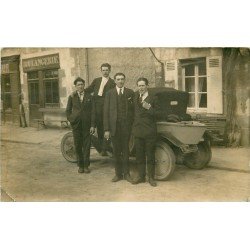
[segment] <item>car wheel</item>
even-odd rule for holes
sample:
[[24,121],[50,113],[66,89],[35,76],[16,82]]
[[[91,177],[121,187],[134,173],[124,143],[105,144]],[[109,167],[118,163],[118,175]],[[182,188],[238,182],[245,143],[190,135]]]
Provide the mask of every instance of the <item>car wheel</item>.
[[202,142],[197,145],[198,146],[198,150],[197,151],[186,155],[184,159],[184,165],[192,169],[202,169],[210,162],[212,155],[211,149],[210,145],[206,142]]
[[171,147],[166,143],[162,141],[161,142],[157,142],[156,146],[155,155],[155,179],[158,180],[165,180],[169,179],[172,175],[175,169],[175,164],[176,158],[175,160],[175,155]]
[[61,152],[64,158],[68,161],[73,163],[77,162],[77,160],[76,156],[74,143],[73,134],[72,132],[67,132],[63,137],[61,141]]

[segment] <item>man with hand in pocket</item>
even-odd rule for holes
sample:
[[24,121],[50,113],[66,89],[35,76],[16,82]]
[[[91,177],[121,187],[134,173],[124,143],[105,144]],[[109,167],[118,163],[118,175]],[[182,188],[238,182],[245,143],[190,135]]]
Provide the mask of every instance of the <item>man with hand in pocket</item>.
[[79,168],[77,173],[90,173],[89,167],[90,163],[90,156],[91,136],[95,131],[95,106],[93,101],[92,96],[84,91],[85,86],[85,82],[81,77],[77,77],[74,82],[76,90],[68,97],[68,101],[66,109],[66,114],[67,118],[70,123],[72,128],[75,148],[77,159],[77,164]]

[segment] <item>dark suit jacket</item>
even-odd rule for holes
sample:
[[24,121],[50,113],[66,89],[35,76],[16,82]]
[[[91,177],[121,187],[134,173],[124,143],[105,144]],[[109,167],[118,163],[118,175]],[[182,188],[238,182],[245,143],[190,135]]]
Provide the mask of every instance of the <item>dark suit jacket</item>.
[[144,138],[148,137],[155,136],[157,135],[156,120],[157,117],[160,116],[159,105],[157,97],[151,94],[149,89],[148,92],[149,93],[147,97],[144,101],[150,104],[152,104],[151,105],[150,109],[146,110],[148,109],[143,108],[141,103],[139,103],[139,92],[136,92],[134,98],[135,112],[133,128],[133,134],[135,137]]
[[103,113],[104,99],[107,91],[108,91],[116,86],[116,85],[113,79],[109,78],[103,90],[103,95],[100,97],[98,94],[102,79],[102,77],[100,77],[95,79],[94,79],[90,86],[89,86],[84,90],[87,92],[92,94],[94,99],[95,105],[96,118],[97,120],[102,122],[103,117]]
[[73,129],[82,129],[87,132],[88,131],[89,132],[90,127],[95,127],[95,106],[93,101],[93,97],[88,93],[85,92],[83,102],[81,102],[79,97],[77,91],[75,91],[68,97],[68,101],[66,109],[66,115],[69,122],[70,122]]
[[[117,115],[117,96],[118,98],[117,90],[118,89],[114,88],[112,89],[106,93],[104,104],[104,114],[103,118],[104,122],[104,131],[109,131],[111,132],[111,136],[114,136],[116,131]],[[124,93],[126,100],[126,117],[125,117],[127,124],[129,132],[130,130],[133,122],[134,110],[134,103],[133,105],[134,94],[133,90],[124,87]]]
[[[93,93],[94,97],[98,96],[99,89],[101,84],[102,78],[103,77],[98,77],[100,78],[95,78],[91,84],[84,90],[89,93]],[[115,87],[116,85],[113,79],[109,78],[109,79],[106,84],[103,90],[103,97],[105,97],[106,92]]]

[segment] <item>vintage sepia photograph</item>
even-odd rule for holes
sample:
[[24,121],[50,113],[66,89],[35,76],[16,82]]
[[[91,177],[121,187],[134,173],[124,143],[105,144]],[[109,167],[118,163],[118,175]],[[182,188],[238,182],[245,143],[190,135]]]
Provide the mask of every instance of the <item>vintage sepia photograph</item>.
[[26,47],[14,48],[6,47],[1,49],[1,202],[20,201],[96,201],[124,201],[250,201],[249,133],[250,105],[250,48],[244,47],[117,47],[110,48],[78,47]]
[[35,250],[59,249],[88,250],[152,250],[156,249],[183,250],[249,249],[250,153],[250,53],[249,14],[246,1],[162,1],[136,1],[92,0],[50,1],[1,1],[0,28],[0,80],[1,84],[0,117],[0,221],[1,249],[8,250],[16,249]]

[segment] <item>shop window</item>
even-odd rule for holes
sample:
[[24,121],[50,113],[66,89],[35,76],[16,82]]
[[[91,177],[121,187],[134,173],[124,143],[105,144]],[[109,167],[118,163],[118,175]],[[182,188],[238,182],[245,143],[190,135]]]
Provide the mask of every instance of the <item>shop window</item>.
[[52,108],[59,107],[59,91],[58,74],[58,70],[45,70],[41,71],[32,71],[27,73],[29,90],[29,96],[30,104],[35,104],[40,105],[40,107]]
[[195,110],[199,110],[206,109],[207,107],[207,86],[206,59],[204,58],[201,58],[197,59],[181,60],[182,70],[182,75],[183,89],[189,93],[189,98],[188,107]]
[[43,72],[43,81],[44,89],[45,103],[45,107],[59,107],[59,93],[58,74],[58,70],[47,70]]
[[29,96],[30,104],[39,104],[39,82],[38,71],[34,71],[36,72],[28,72],[27,76],[28,78],[29,92]]
[[3,105],[3,109],[6,111],[11,111],[12,109],[11,93],[11,89],[10,76],[9,74],[5,74],[1,75],[2,80],[1,81],[1,90]]

